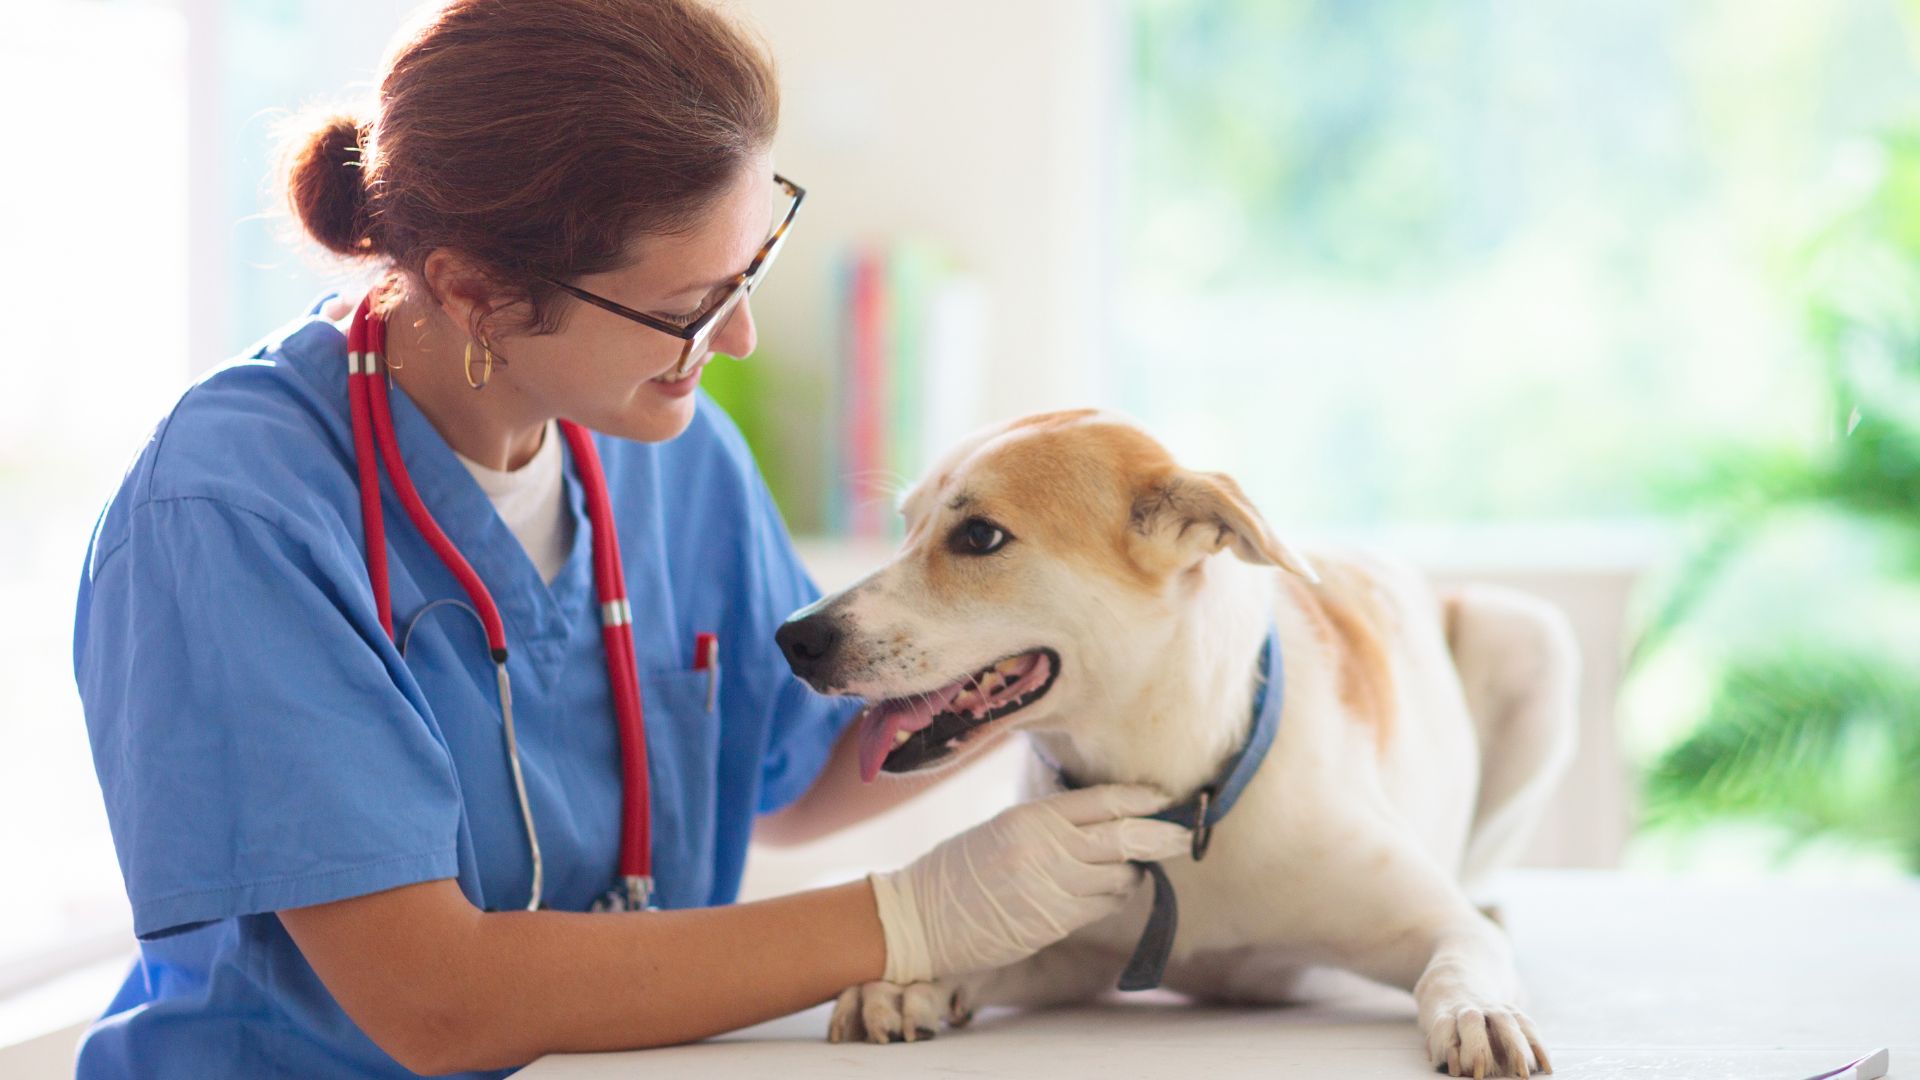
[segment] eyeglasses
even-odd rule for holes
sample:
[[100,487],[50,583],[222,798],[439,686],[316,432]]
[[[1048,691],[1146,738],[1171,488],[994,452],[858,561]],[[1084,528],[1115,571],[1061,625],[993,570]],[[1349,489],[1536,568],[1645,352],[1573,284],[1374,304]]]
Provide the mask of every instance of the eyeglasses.
[[703,355],[712,335],[729,320],[735,308],[757,288],[782,246],[805,195],[805,189],[776,173],[772,179],[793,199],[783,218],[745,269],[723,286],[725,292],[713,301],[699,314],[683,325],[635,310],[570,284],[542,275],[541,279],[584,301],[626,318],[683,340],[681,355],[672,373],[676,377],[686,374],[693,360]]

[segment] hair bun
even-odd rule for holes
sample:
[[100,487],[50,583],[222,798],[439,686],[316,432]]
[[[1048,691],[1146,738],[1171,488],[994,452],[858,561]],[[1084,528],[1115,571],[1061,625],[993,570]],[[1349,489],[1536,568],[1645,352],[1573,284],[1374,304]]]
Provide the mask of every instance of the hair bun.
[[329,250],[347,257],[371,257],[381,255],[371,227],[364,170],[363,151],[369,126],[343,112],[327,112],[296,125],[283,144],[283,174],[288,204],[308,234]]

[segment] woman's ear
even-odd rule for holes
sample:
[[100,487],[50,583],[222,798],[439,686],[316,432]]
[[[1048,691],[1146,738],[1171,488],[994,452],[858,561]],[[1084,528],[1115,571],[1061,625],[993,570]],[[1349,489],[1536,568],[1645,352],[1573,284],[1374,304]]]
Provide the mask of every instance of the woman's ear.
[[496,338],[493,324],[503,309],[499,286],[479,265],[452,249],[438,248],[428,254],[424,262],[424,276],[430,301],[466,336],[490,345]]
[[1320,578],[1305,558],[1274,534],[1234,480],[1225,474],[1175,470],[1139,493],[1133,502],[1130,520],[1130,542],[1137,560],[1148,570],[1168,573],[1183,569],[1230,546],[1236,556],[1246,562],[1280,567],[1316,584]]

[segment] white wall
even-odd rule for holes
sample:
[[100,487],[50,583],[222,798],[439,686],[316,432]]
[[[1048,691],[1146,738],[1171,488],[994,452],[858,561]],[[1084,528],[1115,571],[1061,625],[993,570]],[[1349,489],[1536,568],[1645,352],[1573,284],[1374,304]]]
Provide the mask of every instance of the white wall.
[[[780,66],[783,101],[776,165],[809,189],[808,201],[778,268],[754,301],[765,354],[806,373],[827,371],[834,348],[835,258],[857,239],[899,236],[929,240],[978,277],[990,306],[981,405],[965,426],[1035,410],[1103,401],[1099,307],[1106,254],[1102,242],[1117,94],[1118,6],[1096,0],[934,2],[928,0],[742,0],[734,8],[767,37]],[[819,463],[821,402],[797,392],[781,447]]]

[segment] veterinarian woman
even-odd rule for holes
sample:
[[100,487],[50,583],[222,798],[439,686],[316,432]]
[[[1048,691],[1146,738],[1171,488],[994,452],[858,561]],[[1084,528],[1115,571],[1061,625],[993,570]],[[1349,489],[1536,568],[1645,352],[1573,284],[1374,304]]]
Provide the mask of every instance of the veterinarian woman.
[[[731,907],[756,814],[776,837],[808,838],[899,800],[858,784],[847,727],[854,703],[809,695],[775,649],[775,628],[816,595],[736,429],[695,387],[712,351],[747,356],[756,334],[744,292],[764,272],[801,191],[773,174],[776,84],[753,40],[695,0],[459,0],[429,14],[389,50],[373,114],[321,119],[288,146],[287,196],[311,237],[364,265],[374,286],[295,319],[188,391],[154,433],[99,520],[78,597],[74,657],[99,776],[140,939],[141,959],[78,1053],[81,1077],[377,1076],[510,1069],[546,1052],[643,1047],[701,1038],[803,1008],[869,979],[906,982],[1014,961],[1117,907],[1139,873],[1125,860],[1170,856],[1188,841],[1176,826],[1136,819],[1162,803],[1142,788],[1094,788],[1008,811],[892,874]],[[623,786],[621,730],[631,717],[643,726],[644,768]],[[622,811],[636,779],[646,782],[640,822]],[[362,512],[362,466],[378,493]]]

